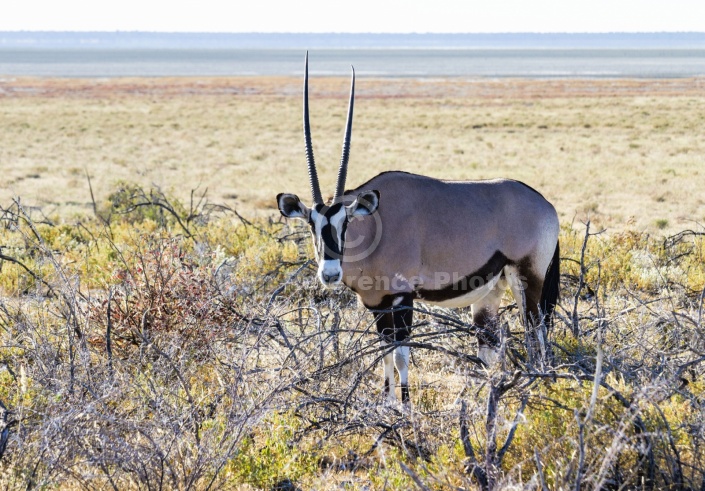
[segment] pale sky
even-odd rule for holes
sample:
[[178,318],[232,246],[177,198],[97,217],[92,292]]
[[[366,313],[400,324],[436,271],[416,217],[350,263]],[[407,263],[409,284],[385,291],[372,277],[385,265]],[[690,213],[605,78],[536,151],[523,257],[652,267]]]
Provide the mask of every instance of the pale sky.
[[232,1],[202,0],[189,1],[168,0],[7,0],[0,15],[0,31],[33,30],[227,32],[530,32],[584,32],[705,31],[705,2],[701,0],[351,0],[239,0]]

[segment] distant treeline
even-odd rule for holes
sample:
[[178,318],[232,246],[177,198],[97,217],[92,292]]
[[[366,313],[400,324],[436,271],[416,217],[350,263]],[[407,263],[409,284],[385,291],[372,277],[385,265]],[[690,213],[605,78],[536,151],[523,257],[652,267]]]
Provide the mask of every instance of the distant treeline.
[[217,49],[259,48],[263,49],[342,48],[562,48],[616,48],[620,49],[669,48],[705,48],[705,32],[612,33],[494,33],[484,34],[462,33],[449,34],[433,33],[416,34],[372,33],[168,33],[146,32],[58,32],[19,31],[15,32],[0,32],[0,48],[43,48],[75,49],[82,48],[121,49],[182,49],[186,48]]

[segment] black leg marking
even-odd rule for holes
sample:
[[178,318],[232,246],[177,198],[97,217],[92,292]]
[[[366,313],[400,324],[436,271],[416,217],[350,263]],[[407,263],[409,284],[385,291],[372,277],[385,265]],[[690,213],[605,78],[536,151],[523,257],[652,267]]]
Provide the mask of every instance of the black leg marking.
[[[413,320],[413,298],[411,293],[404,293],[402,294],[385,296],[379,305],[372,307],[367,307],[370,311],[378,316],[376,323],[377,329],[383,340],[389,343],[404,341],[410,334],[410,331]],[[402,298],[395,306],[395,300]]]
[[402,402],[405,403],[409,402],[409,389],[408,384],[401,384],[401,392]]
[[[401,342],[409,337],[413,319],[413,297],[411,293],[403,293],[405,294],[389,295],[384,297],[380,305],[373,307],[368,307],[370,311],[378,315],[376,323],[378,331],[384,341],[388,343]],[[401,383],[401,396],[404,403],[409,402],[409,392],[408,383]],[[388,395],[391,389],[390,383],[385,374],[385,394]]]
[[482,309],[477,312],[473,312],[473,323],[483,329],[477,334],[478,346],[488,346],[496,349],[499,345],[499,340],[497,336],[497,320],[496,315],[485,309]]
[[524,293],[526,304],[525,308],[526,310],[526,316],[528,325],[527,328],[535,328],[541,321],[539,313],[539,304],[541,297],[542,284],[538,279],[534,277],[533,281],[528,283]]
[[[547,332],[550,325],[550,312],[540,312],[541,308],[553,310],[553,305],[547,307],[544,291],[544,280],[540,278],[531,270],[530,265],[528,262],[519,265],[519,272],[526,279],[525,282],[526,287],[524,291],[525,303],[525,312],[527,321],[525,337],[530,356],[529,359],[534,362],[535,357],[540,357],[546,363],[551,364],[553,356],[551,347],[546,338]],[[558,295],[557,284],[555,285],[556,291],[551,293],[556,295],[550,299],[554,302]],[[557,257],[558,251],[558,246],[554,255],[554,261],[559,261]],[[544,320],[546,322],[545,326],[540,326]],[[557,282],[556,278],[552,279]]]
[[540,322],[539,315],[539,309],[538,307],[541,297],[543,282],[532,270],[530,262],[527,258],[517,264],[519,274],[523,279],[524,283],[525,311],[528,326],[526,328],[533,328]]

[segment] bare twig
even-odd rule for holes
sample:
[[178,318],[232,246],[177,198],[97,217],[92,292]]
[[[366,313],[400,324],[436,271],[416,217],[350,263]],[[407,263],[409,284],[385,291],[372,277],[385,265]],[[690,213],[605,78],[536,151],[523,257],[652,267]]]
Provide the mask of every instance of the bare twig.
[[90,175],[87,168],[84,166],[84,170],[88,184],[94,216],[102,220],[104,219],[99,215],[95,198],[92,186]]
[[542,491],[548,491],[548,488],[546,484],[542,463],[539,455],[537,450],[534,448],[534,456],[537,467],[537,473],[539,478],[539,482]]
[[705,288],[704,286],[699,297],[698,314],[698,326],[701,327],[703,326],[702,319],[703,321],[703,309],[705,305]]
[[0,253],[0,260],[7,261],[16,264],[26,271],[33,278],[41,283],[46,286],[50,295],[54,296],[54,290],[52,286],[42,278],[29,268],[22,262],[12,257]]
[[270,297],[266,307],[266,312],[270,311],[272,304],[277,297],[286,287],[289,284],[300,274],[300,272],[307,268],[313,261],[310,259],[306,261],[295,271],[278,287],[274,291]]
[[108,370],[111,377],[113,376],[113,364],[112,341],[112,300],[114,291],[112,287],[109,289],[109,293],[107,303],[107,313],[106,338],[106,350],[108,357]]
[[411,478],[414,483],[420,490],[425,491],[430,491],[430,488],[424,485],[419,476],[406,466],[403,462],[399,462],[401,469]]
[[572,322],[572,332],[575,338],[580,338],[580,329],[578,317],[578,303],[580,299],[580,295],[585,284],[585,276],[587,271],[585,264],[585,253],[590,235],[590,219],[585,223],[586,229],[581,249],[580,262],[580,268],[579,281],[574,298],[572,314],[571,318]]
[[524,418],[523,413],[526,407],[528,400],[528,394],[523,394],[521,401],[521,406],[517,411],[511,427],[504,444],[497,454],[497,462],[500,466],[502,462],[505,455],[513,441],[516,430],[520,421],[520,420]]
[[483,490],[488,490],[488,477],[486,471],[479,465],[471,441],[470,443],[469,434],[467,426],[466,403],[463,399],[461,402],[461,407],[459,416],[460,422],[460,437],[468,462],[465,467],[465,470],[476,478]]

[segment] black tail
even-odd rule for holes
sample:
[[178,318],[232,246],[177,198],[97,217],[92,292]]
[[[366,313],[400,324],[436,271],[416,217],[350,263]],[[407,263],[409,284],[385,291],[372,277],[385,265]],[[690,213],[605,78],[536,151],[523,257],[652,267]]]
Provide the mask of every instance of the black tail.
[[551,328],[553,323],[552,320],[554,310],[559,298],[560,274],[560,253],[559,242],[557,242],[552,260],[547,270],[542,289],[540,304],[541,311],[544,315],[544,322],[547,328]]

